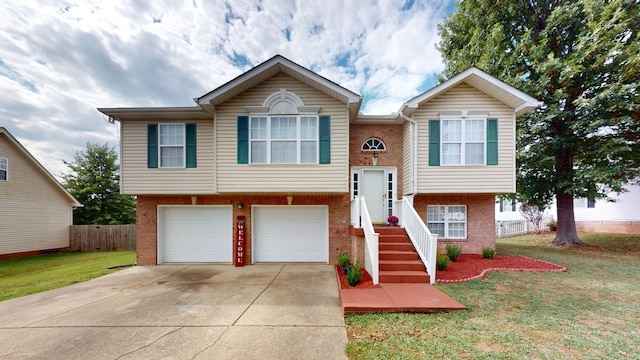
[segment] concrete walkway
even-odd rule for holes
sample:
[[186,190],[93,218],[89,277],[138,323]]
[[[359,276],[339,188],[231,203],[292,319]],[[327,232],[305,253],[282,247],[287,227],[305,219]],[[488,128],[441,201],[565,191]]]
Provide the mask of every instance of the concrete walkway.
[[273,359],[345,359],[344,351],[347,338],[333,265],[280,265],[255,265],[239,268],[226,265],[166,265],[151,267],[134,267],[86,282],[21,298],[0,302],[0,359],[231,359],[250,358]]

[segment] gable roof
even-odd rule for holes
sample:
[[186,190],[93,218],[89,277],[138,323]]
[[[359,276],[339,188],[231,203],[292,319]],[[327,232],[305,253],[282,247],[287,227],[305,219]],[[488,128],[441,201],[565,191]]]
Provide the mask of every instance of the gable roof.
[[70,194],[69,191],[62,186],[53,175],[52,175],[30,154],[4,127],[0,127],[0,137],[4,136],[13,146],[34,164],[36,168],[40,171],[42,175],[46,178],[61,192],[66,196],[74,207],[82,207],[83,205],[79,203],[77,199]]
[[280,73],[283,73],[323,93],[348,105],[351,118],[355,118],[360,108],[363,97],[325,78],[310,70],[303,67],[280,55],[276,55],[270,59],[260,64],[210,92],[193,100],[200,106],[206,109],[208,107],[214,107],[259,84]]
[[494,98],[500,101],[514,109],[516,115],[521,115],[530,111],[540,106],[540,102],[536,99],[492,76],[474,67],[472,67],[446,81],[423,93],[406,102],[402,107],[401,111],[406,109],[406,113],[410,114],[422,104],[434,98],[461,83],[465,83]]

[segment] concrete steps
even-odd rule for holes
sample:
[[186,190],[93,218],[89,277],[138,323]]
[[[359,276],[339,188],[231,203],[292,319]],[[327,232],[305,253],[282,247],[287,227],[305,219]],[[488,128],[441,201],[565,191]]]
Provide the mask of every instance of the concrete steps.
[[430,283],[430,276],[426,273],[425,268],[404,229],[399,227],[376,227],[375,230],[379,234],[379,283]]

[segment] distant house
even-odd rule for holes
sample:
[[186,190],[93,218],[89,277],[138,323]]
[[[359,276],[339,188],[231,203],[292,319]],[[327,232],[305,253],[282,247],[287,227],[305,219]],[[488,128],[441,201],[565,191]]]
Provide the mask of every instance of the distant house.
[[5,129],[0,126],[0,259],[28,256],[56,250],[67,249],[69,245],[69,227],[72,223],[73,209],[82,205]]
[[[640,185],[631,184],[626,186],[627,192],[619,194],[614,193],[608,194],[608,198],[615,201],[609,201],[605,199],[599,200],[591,200],[584,198],[578,198],[574,199],[574,215],[577,231],[586,232],[595,232],[618,233],[640,234]],[[523,218],[519,211],[520,204],[510,200],[501,200],[497,199],[495,207],[495,216],[497,221],[511,220],[518,220]],[[557,218],[556,202],[552,202],[551,207],[544,212]]]
[[495,246],[493,205],[496,194],[515,192],[515,118],[537,107],[539,101],[476,68],[472,68],[405,102],[394,115],[364,115],[360,113],[363,97],[283,57],[278,55],[195,100],[194,107],[100,108],[101,112],[121,124],[121,188],[123,193],[137,196],[137,253],[139,266],[177,262],[236,263],[234,241],[241,231],[245,246],[247,264],[271,262],[334,263],[340,251],[362,249],[362,216],[355,209],[363,198],[372,224],[384,224],[390,215],[398,216],[402,227],[414,213],[406,210],[408,202],[421,221],[437,236],[441,246],[449,242],[460,244],[464,253],[480,253],[482,248]]

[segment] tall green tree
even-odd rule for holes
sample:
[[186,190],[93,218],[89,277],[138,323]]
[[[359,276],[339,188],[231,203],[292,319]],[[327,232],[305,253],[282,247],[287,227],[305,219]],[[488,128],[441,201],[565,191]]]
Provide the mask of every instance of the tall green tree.
[[128,224],[135,223],[135,211],[136,205],[133,197],[120,194],[119,179],[119,166],[117,162],[117,152],[106,144],[88,143],[85,151],[76,152],[73,162],[65,162],[72,172],[64,176],[64,185],[69,191],[84,206],[74,211],[73,219],[75,225],[96,224]]
[[471,66],[475,66],[541,100],[545,104],[536,111],[520,117],[517,123],[517,194],[524,203],[544,208],[555,198],[557,202],[558,229],[553,245],[572,245],[582,243],[576,233],[573,204],[574,197],[605,199],[607,192],[624,192],[624,185],[638,178],[640,166],[640,81],[640,3],[636,0],[566,0],[526,1],[465,0],[457,3],[454,11],[439,27],[441,39],[438,45],[445,63],[443,78],[449,78]]

